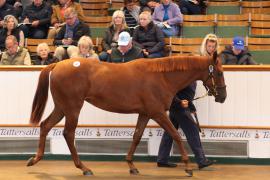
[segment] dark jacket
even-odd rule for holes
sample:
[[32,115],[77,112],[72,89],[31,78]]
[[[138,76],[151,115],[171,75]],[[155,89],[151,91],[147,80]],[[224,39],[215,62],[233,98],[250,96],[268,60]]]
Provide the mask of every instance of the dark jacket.
[[[5,42],[7,35],[7,30],[6,28],[2,28],[0,31],[0,50],[3,51],[5,50]],[[20,42],[20,31],[21,31],[18,27],[14,29],[13,29],[11,33],[11,35],[14,35],[17,39],[18,42]]]
[[251,55],[247,49],[246,47],[238,56],[237,54],[237,56],[233,54],[232,47],[231,45],[228,46],[227,46],[224,48],[226,49],[221,52],[222,64],[233,65],[252,65],[257,64],[256,61],[254,61]]
[[15,8],[11,5],[6,2],[1,8],[0,6],[0,20],[3,20],[6,15],[12,15],[16,17],[17,18],[18,18],[18,14],[16,12]]
[[183,100],[188,100],[189,104],[188,108],[189,108],[191,112],[196,112],[196,109],[192,101],[193,101],[195,94],[197,84],[196,81],[195,81],[187,87],[182,90],[178,92],[177,93],[172,102],[170,109],[170,111],[173,110],[183,110],[183,108],[180,101]]
[[[107,30],[106,30],[103,38],[101,43],[102,49],[102,51],[106,51],[112,49],[110,48],[115,47],[117,46],[117,42],[113,42],[113,37],[115,33],[115,30],[113,25],[112,25],[110,26],[109,26]],[[129,30],[130,29],[126,28],[122,31],[126,31],[129,32]]]
[[[81,37],[85,35],[87,36],[91,36],[90,32],[90,28],[85,24],[81,22],[79,22],[79,24],[74,28],[74,32],[72,45],[78,46],[77,45],[78,41]],[[62,45],[62,41],[65,37],[66,28],[66,24],[65,26],[62,26],[60,30],[57,34],[54,40],[54,44],[57,45]]]
[[142,58],[143,58],[143,56],[142,49],[138,47],[133,45],[132,47],[127,53],[123,54],[117,49],[119,48],[113,48],[112,51],[111,55],[109,56],[109,60],[107,61],[117,63],[122,63],[137,59]]
[[148,25],[147,29],[146,29],[141,26],[136,27],[133,33],[133,42],[137,45],[143,49],[146,49],[150,54],[152,53],[159,52],[163,51],[165,44],[164,39],[164,35],[160,28],[156,26],[153,22],[150,22]]
[[41,6],[38,7],[33,4],[35,3],[33,3],[25,8],[23,11],[22,16],[22,22],[26,17],[29,18],[29,21],[32,22],[36,20],[39,20],[39,24],[37,28],[42,29],[48,29],[48,28],[50,25],[50,20],[52,12],[52,11],[51,7],[44,2],[43,2]]
[[58,59],[56,57],[55,58],[51,52],[49,55],[48,53],[48,59],[47,59],[44,61],[42,61],[41,57],[37,55],[37,56],[32,59],[33,64],[36,65],[47,65],[58,62]]

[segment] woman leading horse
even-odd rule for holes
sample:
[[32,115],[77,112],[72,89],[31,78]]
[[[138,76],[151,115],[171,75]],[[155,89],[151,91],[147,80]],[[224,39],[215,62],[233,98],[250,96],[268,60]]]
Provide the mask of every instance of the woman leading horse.
[[168,57],[156,59],[141,59],[121,64],[108,63],[93,60],[91,61],[84,59],[73,59],[60,62],[56,64],[52,64],[43,69],[40,75],[38,85],[33,103],[30,122],[35,125],[39,124],[45,108],[48,95],[49,79],[50,81],[50,89],[55,106],[53,111],[40,125],[40,139],[37,154],[28,161],[28,166],[34,165],[41,159],[44,154],[45,142],[48,132],[64,117],[66,118],[63,134],[71,153],[75,166],[83,171],[83,175],[93,175],[92,171],[85,166],[80,160],[74,144],[75,132],[78,122],[78,116],[85,100],[86,101],[106,111],[121,113],[139,113],[135,132],[133,137],[133,141],[126,157],[126,160],[129,166],[131,175],[139,173],[133,162],[133,156],[136,148],[141,139],[143,132],[150,118],[155,121],[172,136],[178,145],[182,156],[182,160],[185,164],[185,171],[188,176],[192,176],[192,170],[189,164],[189,159],[187,153],[182,144],[181,138],[169,119],[166,113],[176,92],[184,88],[192,82],[196,80],[202,80],[210,94],[214,95],[217,102],[223,103],[226,98],[226,89],[221,62],[220,58],[215,54],[213,58],[196,56],[176,57]]

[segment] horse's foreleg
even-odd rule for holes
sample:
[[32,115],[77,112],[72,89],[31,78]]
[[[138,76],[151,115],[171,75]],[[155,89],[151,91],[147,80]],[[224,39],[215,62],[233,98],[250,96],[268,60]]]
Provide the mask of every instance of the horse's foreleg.
[[66,116],[66,121],[64,130],[63,134],[68,146],[72,156],[72,158],[74,162],[75,166],[83,171],[83,174],[88,176],[93,175],[92,171],[85,166],[81,161],[79,158],[75,145],[74,141],[75,139],[75,131],[77,126],[78,120],[78,115],[77,117],[71,116]]
[[139,114],[135,131],[133,136],[133,140],[130,148],[126,157],[126,160],[130,169],[130,174],[138,174],[139,172],[133,163],[133,156],[137,146],[139,143],[143,134],[145,128],[149,120],[149,118],[147,116]]
[[46,137],[48,133],[52,128],[53,127],[64,117],[64,115],[62,111],[55,107],[52,113],[42,122],[41,121],[40,128],[40,136],[38,150],[36,155],[34,156],[36,157],[31,157],[28,161],[27,166],[31,166],[35,164],[43,157],[44,153],[46,138]]
[[173,139],[178,144],[179,150],[181,154],[182,158],[183,163],[184,161],[185,167],[185,171],[187,174],[187,176],[192,176],[193,174],[192,169],[189,164],[189,158],[187,152],[184,147],[182,141],[182,140],[178,132],[173,125],[166,114],[164,112],[164,114],[156,118],[155,119],[160,126],[166,131],[168,132]]

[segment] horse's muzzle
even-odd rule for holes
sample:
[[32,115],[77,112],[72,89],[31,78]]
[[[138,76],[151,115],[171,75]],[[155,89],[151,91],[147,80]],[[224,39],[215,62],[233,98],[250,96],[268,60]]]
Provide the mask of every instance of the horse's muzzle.
[[220,103],[224,103],[226,99],[227,95],[226,88],[226,86],[222,87],[218,87],[216,88],[217,92],[217,95],[215,97],[215,101]]

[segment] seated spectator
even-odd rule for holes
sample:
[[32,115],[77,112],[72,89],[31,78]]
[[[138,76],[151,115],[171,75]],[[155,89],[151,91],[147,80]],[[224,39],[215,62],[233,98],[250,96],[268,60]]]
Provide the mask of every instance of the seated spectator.
[[60,30],[57,34],[54,40],[54,44],[59,47],[57,47],[54,54],[60,61],[64,59],[68,54],[68,57],[73,57],[77,51],[78,48],[76,47],[79,39],[83,36],[86,35],[86,36],[90,36],[90,30],[88,26],[82,22],[80,22],[77,16],[77,14],[74,8],[67,8],[64,13],[65,21],[66,19],[66,25],[62,26]]
[[23,48],[24,47],[19,47],[18,42],[15,36],[11,35],[7,37],[5,42],[6,50],[4,51],[2,55],[0,64],[3,65],[31,65],[31,60],[30,55],[27,49]]
[[134,46],[132,43],[132,39],[129,33],[125,31],[124,31],[119,34],[118,45],[118,47],[116,47],[112,48],[112,52],[109,57],[109,62],[120,63],[122,63],[130,61],[135,59],[142,58],[144,57],[142,51],[142,49],[137,46]]
[[50,18],[52,11],[51,7],[46,4],[43,0],[33,0],[33,3],[25,8],[23,11],[22,18],[22,22],[26,24],[21,25],[21,29],[22,29],[26,38],[29,38],[42,39],[47,37],[47,34],[50,23]]
[[219,47],[218,39],[216,35],[214,34],[207,34],[203,40],[201,46],[200,50],[200,54],[203,56],[212,56],[215,51],[218,51]]
[[53,28],[50,28],[48,34],[48,38],[50,39],[54,39],[56,35],[59,31],[61,27],[65,22],[64,15],[64,11],[69,7],[70,7],[74,8],[77,13],[77,14],[79,21],[84,22],[84,18],[85,18],[82,7],[81,6],[78,2],[73,2],[73,0],[58,0],[58,4],[57,5],[53,5],[52,8],[53,13],[52,13],[50,21]]
[[136,5],[136,1],[134,0],[124,0],[124,7],[122,9],[124,13],[125,17],[125,20],[128,27],[132,30],[138,25],[139,19],[140,7]]
[[5,43],[6,37],[10,35],[14,35],[18,41],[19,42],[19,46],[23,47],[24,45],[24,34],[22,30],[17,26],[18,24],[18,22],[16,18],[12,15],[8,15],[4,17],[4,25],[2,29],[0,31],[0,50],[3,51],[5,50]]
[[163,52],[165,45],[164,39],[164,35],[160,28],[155,25],[152,20],[152,18],[150,12],[145,11],[140,14],[139,19],[140,26],[139,26],[134,30],[133,35],[133,42],[141,48],[143,49],[144,56],[150,58],[155,58],[164,56],[164,52]]
[[125,20],[124,12],[120,10],[118,10],[113,13],[112,20],[111,24],[105,32],[105,34],[101,43],[102,48],[102,52],[100,53],[99,58],[102,61],[107,61],[108,57],[109,54],[110,56],[113,47],[117,47],[117,42],[119,35],[120,32],[123,31],[128,31],[128,27]]
[[221,52],[222,63],[224,64],[228,64],[233,65],[231,64],[240,65],[250,65],[257,64],[253,59],[247,48],[245,45],[244,39],[245,38],[236,36],[233,39],[232,45],[226,46],[224,51]]
[[90,58],[94,58],[99,59],[98,55],[97,55],[93,49],[93,44],[92,39],[88,36],[83,36],[79,39],[78,44],[78,52],[74,57]]
[[141,8],[141,12],[146,11],[150,12],[152,14],[155,8],[156,7],[160,5],[160,0],[139,0],[140,6]]
[[154,9],[154,12],[152,16],[153,18],[154,23],[158,25],[157,26],[161,28],[163,32],[166,37],[177,36],[181,33],[179,31],[180,27],[180,23],[183,22],[183,18],[179,8],[178,5],[172,2],[170,1],[172,0],[162,0],[162,4]]
[[0,0],[0,27],[3,27],[4,23],[4,17],[7,15],[12,15],[16,17],[17,19],[18,17],[18,15],[14,7],[6,2],[6,0]]
[[6,0],[6,2],[14,7],[16,12],[17,17],[20,17],[22,15],[23,7],[21,0]]
[[50,49],[47,43],[40,43],[37,47],[37,55],[33,60],[33,64],[36,65],[47,65],[58,62],[58,59],[56,57],[55,58],[51,52],[50,54]]
[[179,6],[181,10],[182,14],[188,15],[192,15],[205,14],[206,3],[205,5],[206,0],[180,0],[179,2]]

